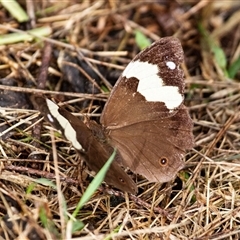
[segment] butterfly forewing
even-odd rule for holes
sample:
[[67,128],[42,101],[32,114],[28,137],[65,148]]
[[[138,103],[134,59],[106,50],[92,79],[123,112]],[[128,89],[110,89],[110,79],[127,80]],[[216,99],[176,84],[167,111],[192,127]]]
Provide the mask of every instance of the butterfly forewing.
[[[61,132],[68,141],[70,141],[79,154],[85,161],[92,171],[98,172],[102,168],[104,164],[111,155],[113,148],[103,144],[96,138],[93,133],[82,121],[72,114],[49,100],[41,97],[35,97],[35,100],[38,104],[38,109],[42,112],[46,119],[48,121]],[[105,177],[105,181],[109,184],[114,186],[119,189],[132,193],[136,193],[136,186],[132,179],[125,172],[118,164],[115,160],[111,165]],[[94,124],[96,129],[97,124]],[[102,127],[97,127],[100,129]]]
[[123,72],[112,90],[108,101],[103,111],[101,118],[101,122],[105,128],[106,127],[128,125],[137,122],[145,121],[149,119],[156,119],[168,117],[174,115],[176,111],[182,104],[185,84],[184,85],[183,71],[179,68],[183,60],[183,53],[181,45],[178,39],[172,37],[168,37],[160,40],[138,54],[129,64]]

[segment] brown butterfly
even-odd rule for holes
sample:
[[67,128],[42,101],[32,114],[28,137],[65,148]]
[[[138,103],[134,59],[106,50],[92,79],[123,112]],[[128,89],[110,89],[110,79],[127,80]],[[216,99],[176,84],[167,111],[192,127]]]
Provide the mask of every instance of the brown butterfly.
[[113,151],[113,148],[117,148],[118,154],[111,166],[105,178],[107,183],[119,189],[132,193],[136,193],[137,189],[136,185],[133,181],[126,173],[121,166],[127,167],[132,171],[142,175],[152,182],[167,182],[174,178],[176,174],[184,165],[183,159],[186,149],[192,149],[194,142],[192,131],[193,126],[192,121],[186,108],[183,104],[185,83],[184,85],[183,71],[179,69],[184,57],[182,48],[179,39],[172,37],[166,37],[157,41],[137,55],[128,65],[125,69],[115,85],[106,104],[100,119],[101,126],[91,120],[85,124],[79,119],[64,109],[59,107],[51,101],[40,97],[36,97],[39,109],[45,116],[49,122],[62,132],[66,139],[71,141],[74,147],[85,160],[89,167],[96,172],[100,170]]

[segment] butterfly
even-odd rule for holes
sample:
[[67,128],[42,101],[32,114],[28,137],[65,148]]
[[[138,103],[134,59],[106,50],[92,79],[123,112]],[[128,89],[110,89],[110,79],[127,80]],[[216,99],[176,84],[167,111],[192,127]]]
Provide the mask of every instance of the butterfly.
[[155,42],[135,56],[122,73],[112,90],[103,110],[100,120],[100,124],[90,120],[84,122],[50,100],[40,97],[35,98],[40,110],[47,120],[55,127],[62,132],[66,139],[70,141],[75,149],[83,158],[92,171],[98,172],[111,155],[115,147],[117,150],[117,156],[111,165],[105,177],[105,182],[123,191],[135,194],[137,191],[137,186],[130,176],[126,173],[122,167],[128,168],[133,172],[142,175],[151,182],[167,182],[173,179],[176,175],[184,166],[183,158],[187,149],[191,149],[194,144],[194,139],[192,131],[193,127],[192,121],[187,109],[184,105],[184,91],[185,87],[183,70],[182,72],[180,65],[184,59],[183,49],[179,40],[174,37],[165,37]]

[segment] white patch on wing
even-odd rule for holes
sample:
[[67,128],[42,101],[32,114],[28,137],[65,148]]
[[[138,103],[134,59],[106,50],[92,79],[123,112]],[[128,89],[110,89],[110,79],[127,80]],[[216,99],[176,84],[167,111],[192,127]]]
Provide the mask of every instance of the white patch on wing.
[[54,120],[51,114],[47,114],[47,116],[48,120],[52,123],[54,123]]
[[172,70],[174,70],[176,68],[176,64],[174,62],[170,61],[169,61],[167,62],[166,63],[167,67]]
[[[47,99],[46,98],[46,102],[49,110],[52,116],[57,119],[58,123],[60,124],[64,131],[64,136],[65,134],[66,139],[70,141],[74,147],[75,148],[79,150],[84,151],[83,147],[81,145],[77,140],[77,136],[76,132],[67,119],[62,116],[58,111],[59,108],[57,104],[53,103],[51,100]],[[48,117],[49,121],[53,122],[53,119],[50,118],[48,114]]]
[[159,70],[157,65],[146,62],[142,62],[139,60],[133,61],[129,63],[125,69],[122,74],[123,77],[129,78],[133,77],[138,78],[139,82],[137,90],[140,94],[144,96],[147,101],[154,102],[163,102],[169,110],[177,108],[181,104],[183,100],[183,96],[179,92],[178,86],[165,86],[162,79],[158,75]]

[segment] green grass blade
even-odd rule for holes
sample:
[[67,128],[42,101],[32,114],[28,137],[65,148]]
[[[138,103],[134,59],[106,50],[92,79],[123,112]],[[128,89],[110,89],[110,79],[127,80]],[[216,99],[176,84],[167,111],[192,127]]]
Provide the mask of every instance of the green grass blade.
[[135,39],[136,43],[141,50],[142,50],[151,45],[151,41],[141,32],[137,30],[135,32]]
[[29,41],[31,41],[39,36],[48,36],[51,34],[52,30],[49,26],[45,26],[43,27],[37,28],[30,30],[27,32],[12,33],[3,35],[0,36],[0,45],[10,44],[18,42]]
[[25,22],[29,20],[29,18],[27,14],[24,10],[19,4],[17,1],[13,0],[0,0],[1,3],[5,9],[7,9],[14,18],[17,19],[18,22]]
[[114,159],[116,154],[116,150],[115,150],[108,160],[97,174],[93,180],[89,185],[79,202],[75,210],[72,215],[75,218],[77,215],[79,211],[83,206],[91,197],[93,194],[101,184],[102,183],[107,172],[110,166]]
[[240,72],[240,57],[230,65],[228,69],[229,76],[230,78],[234,78],[235,76],[238,72],[239,70]]

